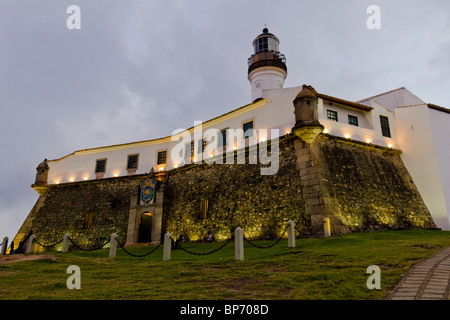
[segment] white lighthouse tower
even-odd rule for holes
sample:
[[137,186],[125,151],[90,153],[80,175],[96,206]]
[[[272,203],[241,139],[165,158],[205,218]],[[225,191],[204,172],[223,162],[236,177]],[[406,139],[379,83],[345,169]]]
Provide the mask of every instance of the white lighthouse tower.
[[256,37],[254,41],[253,40],[254,53],[248,60],[248,78],[252,87],[252,97],[253,101],[263,97],[263,90],[283,88],[284,83],[287,76],[286,58],[279,51],[279,39],[274,35],[269,32],[267,28],[263,28],[263,33]]

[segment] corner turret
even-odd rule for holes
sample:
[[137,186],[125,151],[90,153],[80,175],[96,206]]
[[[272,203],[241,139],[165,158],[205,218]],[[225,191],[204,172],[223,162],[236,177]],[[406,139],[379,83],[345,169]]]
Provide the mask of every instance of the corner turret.
[[293,102],[294,106],[295,120],[296,122],[292,132],[306,142],[309,143],[313,142],[318,135],[324,130],[324,126],[319,123],[318,116],[318,100],[316,92],[311,86],[303,85],[303,87],[296,97]]
[[44,194],[47,189],[48,183],[48,177],[49,167],[47,161],[47,159],[43,159],[45,160],[39,164],[36,169],[36,175],[35,182],[32,186],[40,195]]

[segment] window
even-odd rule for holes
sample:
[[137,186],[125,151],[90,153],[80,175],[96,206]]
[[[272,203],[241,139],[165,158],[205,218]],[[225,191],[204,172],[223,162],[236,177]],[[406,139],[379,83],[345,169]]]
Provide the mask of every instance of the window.
[[168,163],[167,162],[167,152],[166,150],[164,151],[159,151],[157,155],[157,164],[159,165]]
[[207,142],[206,139],[202,139],[198,141],[198,152],[199,154],[204,152],[206,147]]
[[201,199],[200,204],[200,218],[202,219],[206,219],[207,217],[207,215],[209,203],[208,199]]
[[264,51],[268,51],[268,38],[266,37],[261,37],[255,41],[255,51],[258,52]]
[[338,122],[338,115],[336,111],[328,110],[327,111],[327,118],[332,121]]
[[104,173],[106,170],[106,159],[98,159],[100,160],[96,160],[95,174],[96,173]]
[[253,130],[254,126],[253,125],[253,121],[250,121],[243,124],[244,138],[248,138],[253,136]]
[[380,115],[380,121],[382,133],[383,136],[387,137],[391,137],[389,122],[389,118],[385,116]]
[[192,157],[194,153],[194,141],[190,141],[192,142],[186,144],[185,147],[185,159]]
[[93,213],[91,212],[87,214],[86,214],[84,222],[83,229],[90,229],[92,224],[93,217]]
[[350,115],[348,115],[348,123],[351,125],[358,126],[358,117]]
[[139,155],[137,154],[133,155],[129,155],[128,158],[127,166],[127,170],[134,170],[138,168],[138,159]]
[[227,129],[224,129],[220,131],[219,140],[219,145],[220,147],[228,145],[227,144]]

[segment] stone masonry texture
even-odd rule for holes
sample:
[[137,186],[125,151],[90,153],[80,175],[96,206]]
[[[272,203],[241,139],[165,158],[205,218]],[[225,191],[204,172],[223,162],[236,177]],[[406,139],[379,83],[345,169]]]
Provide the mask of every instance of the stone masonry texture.
[[[156,176],[164,183],[161,236],[170,231],[173,238],[183,236],[185,240],[198,241],[210,230],[219,241],[232,238],[235,227],[241,227],[244,231],[244,236],[250,239],[276,238],[283,234],[288,220],[293,220],[297,230],[311,231],[324,215],[332,221],[332,232],[337,233],[385,229],[435,228],[434,222],[401,159],[399,151],[348,141],[322,134],[310,145],[291,135],[281,137],[279,145],[279,169],[276,175],[262,175],[260,170],[264,165],[248,163],[248,156],[246,164],[199,164],[187,165]],[[94,247],[104,242],[114,232],[123,240],[127,238],[131,199],[136,199],[139,191],[140,182],[146,175],[126,176],[48,186],[46,194],[41,196],[39,203],[32,211],[14,240],[18,240],[31,229],[40,243],[48,244],[60,240],[66,232],[82,247]],[[207,200],[208,206],[206,218],[200,215],[202,200]],[[86,216],[92,212],[92,224],[88,229],[85,225]]]

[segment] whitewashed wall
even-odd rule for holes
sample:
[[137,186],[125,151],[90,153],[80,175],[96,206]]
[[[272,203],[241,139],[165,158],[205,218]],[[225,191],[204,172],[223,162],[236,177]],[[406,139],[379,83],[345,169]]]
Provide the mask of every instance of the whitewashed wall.
[[[421,104],[423,105],[395,108],[395,117],[397,141],[402,152],[401,157],[414,181],[437,226],[445,230],[449,230],[448,213],[446,202],[450,195],[447,190],[444,194],[443,182],[445,175],[441,176],[441,172],[438,159],[439,141],[436,141],[433,126],[438,125],[431,122],[430,110],[426,104]],[[444,158],[444,153],[440,155]]]

